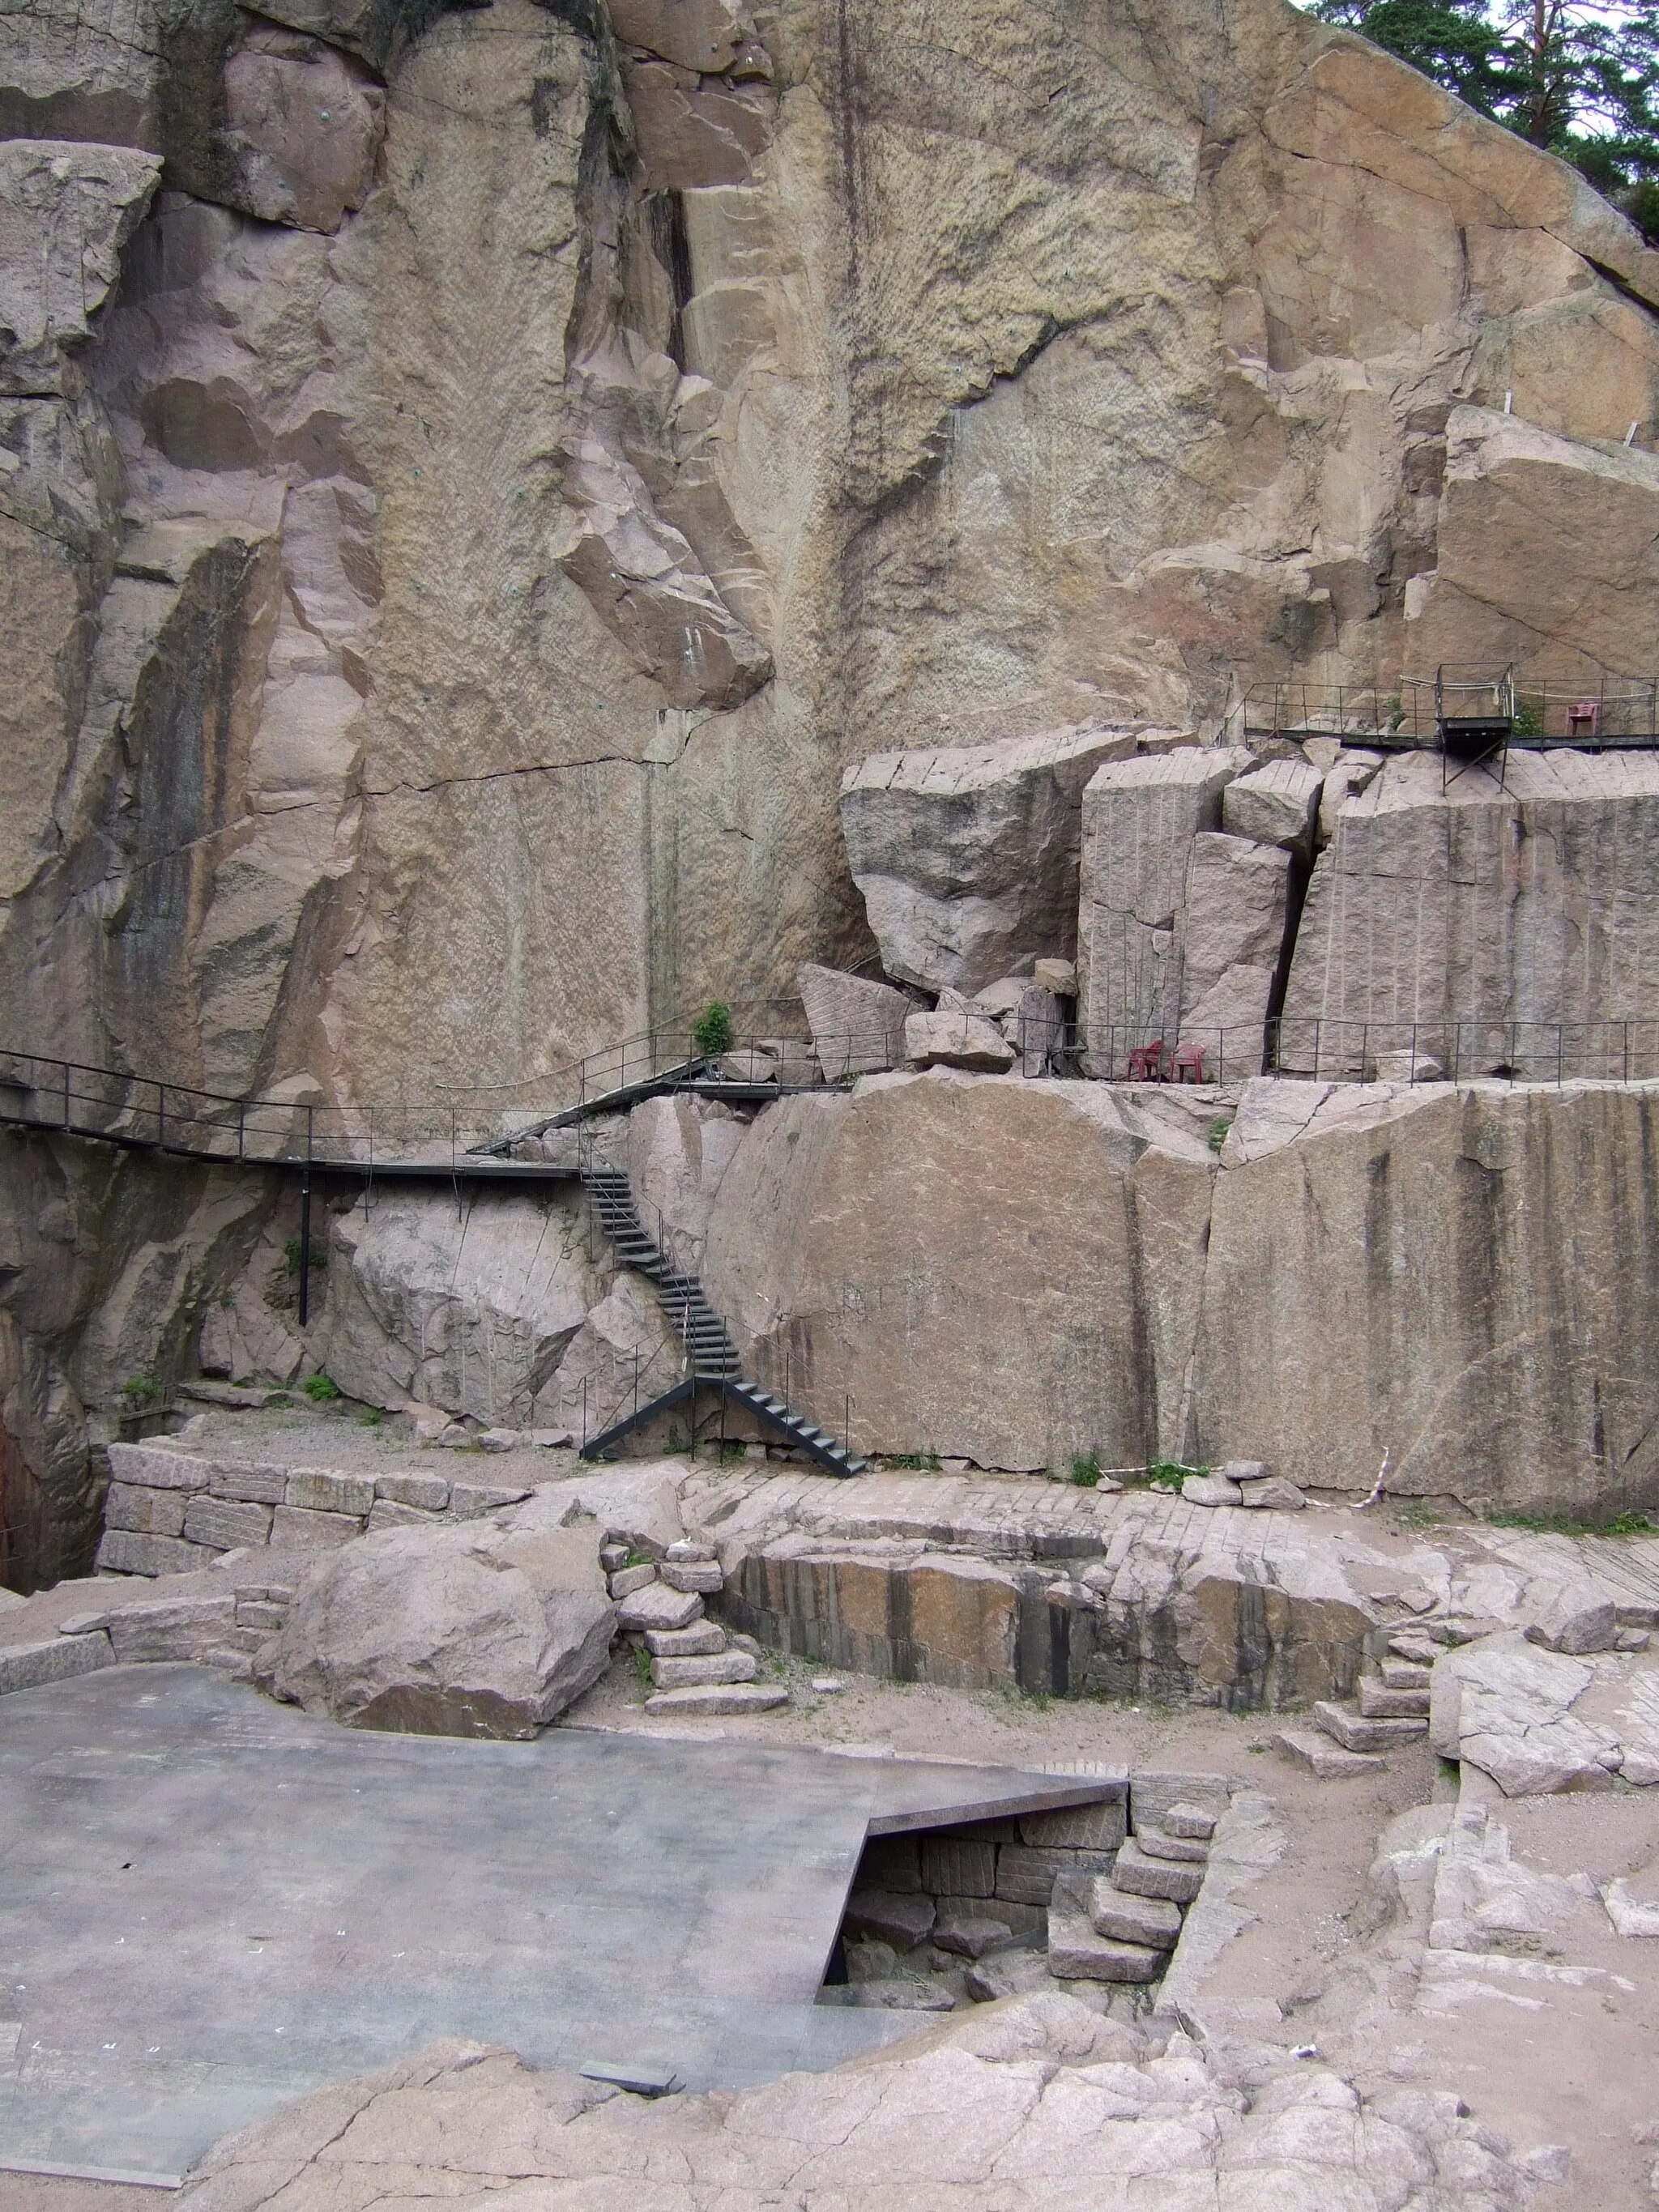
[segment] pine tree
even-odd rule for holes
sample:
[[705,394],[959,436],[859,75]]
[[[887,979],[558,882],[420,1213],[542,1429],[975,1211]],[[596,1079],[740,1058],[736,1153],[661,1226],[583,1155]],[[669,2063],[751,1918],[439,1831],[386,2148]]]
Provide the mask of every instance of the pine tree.
[[1620,8],[1582,4],[1582,0],[1313,0],[1312,13],[1358,32],[1417,67],[1480,112],[1569,161],[1634,219],[1650,239],[1659,239],[1659,0],[1635,0]]

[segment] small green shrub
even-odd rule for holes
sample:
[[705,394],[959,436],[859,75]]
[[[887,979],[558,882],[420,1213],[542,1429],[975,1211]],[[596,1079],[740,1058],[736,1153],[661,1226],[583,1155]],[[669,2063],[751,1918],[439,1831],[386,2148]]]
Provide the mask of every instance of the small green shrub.
[[1223,1147],[1231,1123],[1229,1117],[1218,1117],[1212,1121],[1208,1133],[1207,1143],[1212,1152],[1218,1156]]
[[733,1031],[730,1007],[722,1002],[715,1001],[708,1006],[693,1025],[693,1036],[698,1050],[704,1057],[715,1058],[731,1050],[733,1042]]
[[1207,1475],[1211,1470],[1206,1467],[1188,1466],[1179,1462],[1160,1462],[1149,1464],[1146,1478],[1146,1484],[1152,1488],[1180,1493],[1186,1480],[1189,1477]]
[[1103,1476],[1097,1452],[1091,1451],[1085,1454],[1078,1454],[1072,1457],[1069,1480],[1076,1486],[1091,1489],[1097,1486]]
[[642,1645],[635,1650],[634,1655],[637,1675],[641,1689],[648,1695],[653,1688],[651,1655]]
[[1566,1514],[1496,1511],[1485,1516],[1489,1525],[1516,1528],[1539,1534],[1557,1534],[1577,1537],[1589,1535],[1627,1536],[1655,1533],[1653,1521],[1644,1512],[1625,1510],[1604,1522],[1590,1522]]
[[166,1388],[161,1379],[151,1370],[141,1370],[129,1376],[122,1387],[122,1397],[130,1407],[138,1410],[161,1405],[166,1400]]
[[315,1403],[319,1405],[337,1401],[342,1396],[338,1387],[325,1371],[319,1370],[305,1379],[300,1385],[301,1391]]
[[[301,1238],[295,1237],[286,1240],[283,1248],[284,1268],[289,1276],[297,1278],[300,1273],[302,1245]],[[325,1268],[327,1262],[326,1248],[313,1242],[310,1249],[310,1267],[313,1271]]]
[[904,1454],[891,1456],[887,1463],[892,1469],[906,1471],[940,1472],[941,1462],[938,1455],[933,1454]]
[[362,1416],[362,1425],[368,1429],[376,1430],[383,1426],[385,1416],[381,1407],[371,1406],[365,1410]]

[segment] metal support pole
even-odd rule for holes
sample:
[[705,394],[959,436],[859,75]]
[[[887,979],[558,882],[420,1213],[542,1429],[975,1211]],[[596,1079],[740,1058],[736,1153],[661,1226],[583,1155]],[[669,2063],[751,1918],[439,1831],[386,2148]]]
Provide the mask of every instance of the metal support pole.
[[302,1329],[308,1321],[311,1237],[311,1180],[308,1159],[301,1181],[301,1199],[299,1280],[299,1322]]
[[158,1149],[165,1146],[165,1085],[157,1082],[157,1142]]
[[70,1094],[70,1070],[68,1063],[64,1063],[63,1078],[64,1102],[64,1126],[66,1130],[70,1127],[71,1117]]
[[844,1395],[844,1455],[850,1457],[850,1392]]
[[237,1146],[237,1158],[239,1164],[242,1162],[244,1155],[244,1139],[246,1101],[238,1099]]

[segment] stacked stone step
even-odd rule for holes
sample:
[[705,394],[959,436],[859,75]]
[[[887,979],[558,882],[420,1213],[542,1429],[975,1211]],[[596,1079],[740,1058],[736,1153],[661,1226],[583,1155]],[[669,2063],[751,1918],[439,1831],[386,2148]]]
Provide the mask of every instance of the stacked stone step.
[[713,1546],[690,1539],[671,1543],[659,1563],[639,1559],[623,1540],[608,1540],[599,1553],[622,1631],[649,1656],[653,1689],[645,1704],[647,1713],[736,1715],[771,1711],[788,1702],[787,1689],[758,1684],[758,1650],[737,1647],[723,1626],[706,1617],[703,1599],[722,1589],[722,1573]]
[[1354,1701],[1322,1700],[1311,1709],[1316,1730],[1286,1729],[1279,1732],[1279,1745],[1323,1779],[1374,1771],[1384,1764],[1382,1754],[1402,1743],[1426,1735],[1429,1723],[1431,1668],[1420,1656],[1421,1639],[1407,1633],[1391,1639],[1389,1651],[1374,1668],[1362,1674]]
[[1048,1970],[1053,1978],[1142,1984],[1161,1979],[1182,1931],[1185,1913],[1200,1891],[1218,1818],[1214,1792],[1207,1802],[1157,1799],[1143,1807],[1133,1800],[1133,1831],[1118,1852],[1109,1871],[1086,1878],[1057,1877],[1049,1912]]

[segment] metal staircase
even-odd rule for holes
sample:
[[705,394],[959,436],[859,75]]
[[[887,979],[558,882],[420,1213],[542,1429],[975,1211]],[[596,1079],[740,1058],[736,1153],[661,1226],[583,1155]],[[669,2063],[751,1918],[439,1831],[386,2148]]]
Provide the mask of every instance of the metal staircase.
[[822,1430],[791,1411],[783,1401],[747,1381],[726,1328],[708,1303],[697,1277],[674,1269],[640,1223],[628,1174],[620,1170],[585,1164],[580,1171],[597,1217],[623,1264],[651,1280],[665,1312],[685,1348],[691,1372],[679,1382],[582,1443],[582,1456],[595,1458],[634,1428],[707,1388],[718,1389],[730,1401],[749,1408],[830,1472],[844,1478],[863,1473],[866,1464]]

